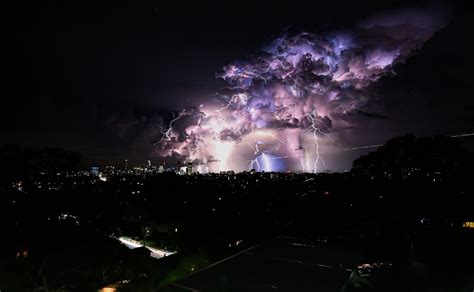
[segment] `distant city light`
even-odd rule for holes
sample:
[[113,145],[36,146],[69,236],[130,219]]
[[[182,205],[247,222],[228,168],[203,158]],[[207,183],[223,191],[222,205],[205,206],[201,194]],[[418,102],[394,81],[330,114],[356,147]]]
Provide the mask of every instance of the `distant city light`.
[[464,222],[462,225],[462,227],[467,228],[474,228],[474,222]]

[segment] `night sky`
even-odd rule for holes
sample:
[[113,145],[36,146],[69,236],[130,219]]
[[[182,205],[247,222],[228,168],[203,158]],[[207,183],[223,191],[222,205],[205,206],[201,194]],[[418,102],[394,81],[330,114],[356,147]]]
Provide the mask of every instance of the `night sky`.
[[[350,28],[373,15],[385,15],[395,11],[433,9],[441,13],[448,23],[425,42],[421,49],[412,51],[405,61],[394,64],[390,70],[397,74],[385,74],[366,90],[378,100],[369,110],[359,109],[351,112],[354,122],[336,142],[337,149],[381,143],[392,137],[409,131],[417,135],[450,134],[474,132],[474,107],[472,74],[473,62],[472,27],[473,11],[461,2],[419,1],[288,1],[282,4],[271,1],[255,3],[238,1],[213,3],[176,1],[175,5],[163,5],[162,1],[132,2],[128,4],[60,1],[31,5],[26,2],[2,7],[2,67],[0,122],[0,144],[13,143],[34,147],[55,146],[82,152],[86,161],[102,163],[120,161],[125,158],[135,161],[150,159],[162,161],[153,144],[161,138],[153,132],[154,123],[169,122],[172,118],[171,111],[177,113],[184,108],[197,107],[216,98],[216,93],[225,94],[229,84],[216,77],[224,66],[257,53],[286,31],[318,33]],[[328,155],[329,169],[340,170],[350,167],[351,161],[363,152],[354,151]]]

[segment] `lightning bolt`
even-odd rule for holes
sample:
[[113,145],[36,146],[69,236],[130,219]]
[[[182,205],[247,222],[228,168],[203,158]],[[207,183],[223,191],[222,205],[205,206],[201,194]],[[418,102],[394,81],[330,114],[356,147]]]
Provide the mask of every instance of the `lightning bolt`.
[[[373,148],[378,148],[384,145],[385,144],[375,144],[373,145],[358,146],[354,147],[341,149],[340,150],[336,150],[333,152],[358,150]],[[461,138],[474,136],[474,133],[465,133],[461,134],[451,134],[446,136],[448,136],[452,138]]]
[[258,160],[260,157],[259,155],[258,157],[252,160],[251,161],[249,165],[249,170],[250,170],[254,169],[254,165],[258,166],[257,167],[257,169],[256,167],[257,171],[260,171],[260,164]]
[[[259,164],[258,159],[261,157],[259,156],[254,159],[250,161],[249,168],[249,170],[253,169],[255,164],[257,167],[257,171],[260,171],[260,162]],[[254,155],[258,154],[260,150],[259,149],[258,143],[255,143],[255,147],[253,147],[248,141],[247,143],[254,152]]]
[[259,161],[260,159],[263,163],[263,170],[268,171],[272,170],[271,169],[271,162],[270,160],[271,158],[267,156],[265,152],[261,152],[263,153],[254,159],[252,161],[251,159],[249,166],[249,170],[254,169],[256,165],[256,169],[257,171],[261,171],[262,167]]
[[[308,131],[312,132],[315,145],[315,152],[316,158],[313,165],[312,172],[316,173],[317,172],[318,164],[321,160],[321,162],[326,170],[327,168],[324,160],[321,156],[319,150],[318,134],[322,133],[320,129],[315,125],[317,121],[312,114],[309,113],[305,115],[310,122],[311,122],[311,126],[308,129]],[[307,150],[306,153],[306,164],[308,172],[310,170],[309,163],[309,156]]]
[[449,136],[453,138],[458,138],[467,137],[474,136],[474,133],[465,133],[463,134],[454,134]]
[[155,145],[160,143],[164,140],[170,141],[171,139],[171,135],[173,128],[173,123],[180,119],[185,113],[185,109],[183,109],[176,118],[174,112],[172,112],[174,118],[170,121],[168,129],[165,132],[162,127],[160,131],[162,135],[161,139],[157,142],[153,144]]
[[222,107],[221,108],[216,110],[217,114],[218,113],[225,109],[228,109],[237,98],[239,99],[241,104],[245,105],[247,103],[248,97],[246,94],[242,93],[238,93],[238,94],[233,95],[229,101],[226,106]]
[[254,155],[258,154],[260,152],[259,147],[258,141],[256,144],[255,142],[255,147],[253,147],[248,141],[247,143],[252,150],[254,151]]

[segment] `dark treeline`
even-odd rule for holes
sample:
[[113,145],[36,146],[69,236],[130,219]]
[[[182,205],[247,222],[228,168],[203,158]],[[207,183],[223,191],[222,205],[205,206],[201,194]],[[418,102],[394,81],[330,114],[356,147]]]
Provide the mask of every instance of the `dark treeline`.
[[16,178],[20,178],[28,173],[64,171],[69,170],[71,171],[80,169],[81,154],[59,148],[42,148],[38,149],[28,148],[22,148],[21,146],[14,144],[7,144],[0,147],[0,165],[2,166],[0,169],[0,183],[8,182]]

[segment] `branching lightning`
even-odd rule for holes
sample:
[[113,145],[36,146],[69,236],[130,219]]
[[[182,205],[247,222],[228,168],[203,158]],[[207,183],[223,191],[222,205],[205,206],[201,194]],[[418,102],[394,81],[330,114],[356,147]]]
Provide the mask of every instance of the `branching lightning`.
[[185,114],[185,110],[183,109],[176,118],[174,112],[173,114],[174,118],[170,121],[168,129],[165,131],[161,130],[162,136],[160,141],[156,143],[161,143],[165,138],[167,141],[171,141],[171,134],[173,130],[173,123],[174,123],[178,120]]
[[238,93],[240,94],[234,94],[226,105],[216,110],[217,113],[221,112],[222,110],[227,109],[238,99],[242,105],[245,105],[247,103],[248,97],[247,95],[243,93]]
[[[315,151],[316,157],[311,170],[312,172],[316,173],[318,169],[318,164],[321,160],[321,162],[326,170],[327,168],[324,160],[321,156],[319,150],[318,134],[322,132],[321,131],[316,125],[316,120],[312,114],[308,113],[309,114],[306,114],[307,119],[312,123],[308,129],[312,134],[313,135],[313,139],[315,146]],[[308,171],[309,171],[309,156],[307,150],[306,152],[306,163]]]

